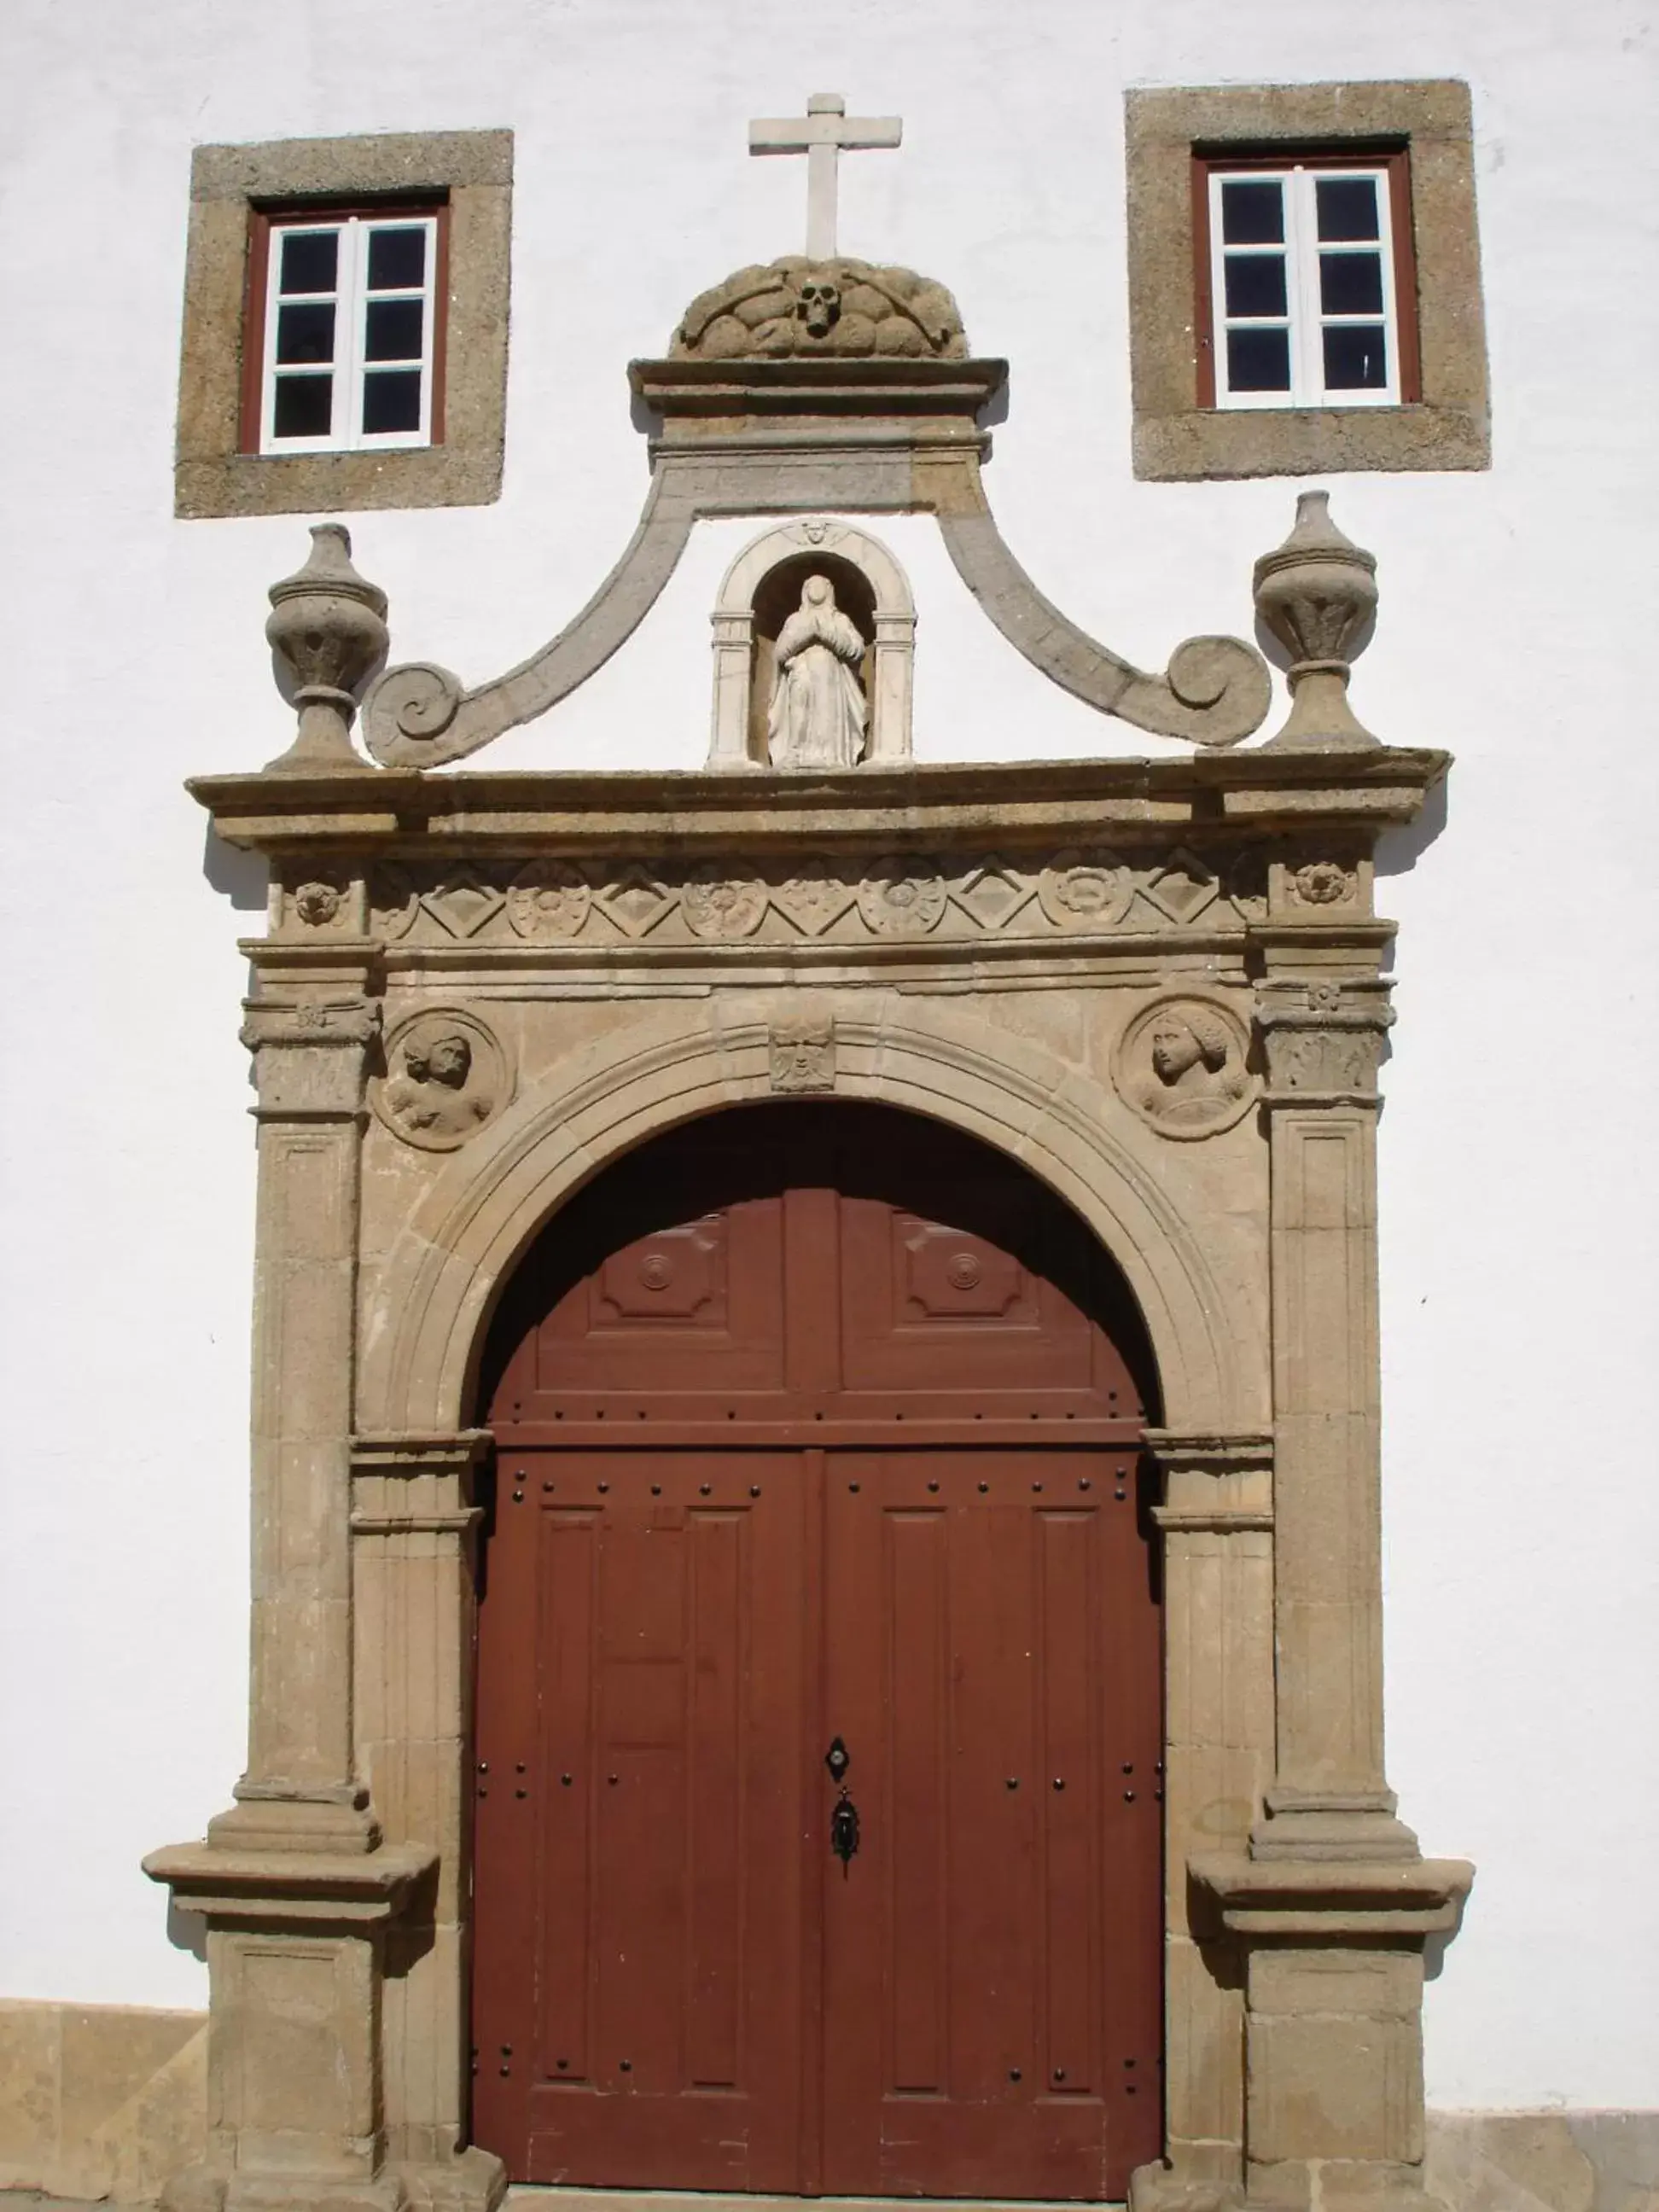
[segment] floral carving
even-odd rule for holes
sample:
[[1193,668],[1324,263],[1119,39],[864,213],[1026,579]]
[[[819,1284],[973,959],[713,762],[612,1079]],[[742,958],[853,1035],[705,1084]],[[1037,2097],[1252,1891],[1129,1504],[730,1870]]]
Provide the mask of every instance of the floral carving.
[[1243,1115],[1256,1093],[1256,1081],[1248,1066],[1248,1036],[1234,1011],[1218,1000],[1187,994],[1173,994],[1154,1001],[1131,1022],[1119,1043],[1114,1063],[1115,1081],[1126,1103],[1161,1135],[1176,1139],[1201,1139],[1231,1126]]
[[344,903],[344,894],[338,884],[314,878],[298,886],[292,895],[293,908],[301,921],[309,927],[319,928],[329,927],[340,917]]
[[474,1015],[448,1009],[430,1009],[406,1018],[386,1040],[385,1075],[372,1086],[372,1101],[381,1121],[404,1141],[426,1151],[455,1150],[493,1120],[505,1104],[512,1087],[506,1052],[492,1032]]
[[1292,898],[1310,906],[1326,906],[1346,902],[1354,896],[1357,884],[1352,873],[1338,863],[1328,860],[1309,861],[1290,872],[1288,881]]
[[943,879],[932,863],[921,859],[912,860],[898,855],[888,855],[872,862],[858,892],[858,908],[868,927],[878,935],[891,937],[924,935],[936,927],[945,905],[946,891]]
[[1043,912],[1056,927],[1072,930],[1109,927],[1123,921],[1133,897],[1133,884],[1127,868],[1114,855],[1104,851],[1067,848],[1057,854],[1040,878],[1039,897]]
[[587,880],[574,865],[563,860],[551,859],[530,862],[515,874],[507,893],[507,917],[518,936],[535,943],[570,939],[579,934],[587,919],[592,895]]
[[689,875],[683,887],[683,904],[687,924],[694,933],[701,938],[732,940],[753,935],[764,916],[768,901],[767,886],[758,879],[728,877],[716,864],[705,864]]

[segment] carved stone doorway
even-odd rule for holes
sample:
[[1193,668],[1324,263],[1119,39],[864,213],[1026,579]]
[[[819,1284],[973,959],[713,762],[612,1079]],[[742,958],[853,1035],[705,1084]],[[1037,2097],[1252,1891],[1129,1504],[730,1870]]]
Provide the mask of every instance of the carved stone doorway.
[[492,1329],[480,1392],[498,1451],[483,1543],[475,1791],[474,2135],[520,2179],[629,2187],[1113,2200],[1162,2143],[1162,1711],[1158,1550],[1140,1443],[1158,1408],[1146,1332],[1118,1269],[1079,1218],[1030,1174],[983,1143],[888,1107],[799,1102],[718,1113],[646,1145],[589,1185],[550,1222],[509,1282]]

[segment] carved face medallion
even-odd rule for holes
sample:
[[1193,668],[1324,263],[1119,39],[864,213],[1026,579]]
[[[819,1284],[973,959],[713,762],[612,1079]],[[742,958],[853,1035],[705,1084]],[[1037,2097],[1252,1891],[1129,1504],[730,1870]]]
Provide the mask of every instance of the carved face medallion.
[[1247,1066],[1249,1038],[1245,1026],[1231,1007],[1218,1000],[1183,994],[1164,996],[1143,1009],[1125,1030],[1114,1058],[1114,1079],[1125,1103],[1162,1136],[1179,1139],[1201,1139],[1234,1125],[1244,1113],[1258,1091],[1257,1080]]
[[398,1025],[386,1039],[386,1073],[372,1085],[371,1100],[380,1121],[404,1141],[426,1151],[457,1149],[495,1118],[510,1097],[510,1070],[500,1041],[475,1016],[456,1011],[434,1009],[413,1015]]

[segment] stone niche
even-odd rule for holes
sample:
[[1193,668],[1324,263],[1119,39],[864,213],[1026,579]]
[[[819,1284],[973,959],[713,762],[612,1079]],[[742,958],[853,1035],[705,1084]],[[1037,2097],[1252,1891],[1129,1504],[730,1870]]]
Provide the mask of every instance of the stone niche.
[[866,715],[860,764],[890,764],[911,757],[912,664],[915,625],[914,599],[904,572],[890,552],[868,532],[845,523],[817,517],[769,532],[745,549],[726,573],[714,613],[714,687],[709,769],[726,769],[775,766],[769,723],[777,678],[776,641],[809,580],[822,575],[833,587],[836,605],[866,641],[855,670]]

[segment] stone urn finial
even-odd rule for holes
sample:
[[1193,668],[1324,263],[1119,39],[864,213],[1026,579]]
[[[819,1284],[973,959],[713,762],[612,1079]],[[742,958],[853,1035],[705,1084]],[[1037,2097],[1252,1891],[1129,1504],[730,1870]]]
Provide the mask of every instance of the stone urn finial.
[[270,588],[273,611],[266,624],[266,637],[294,678],[299,719],[295,741],[286,752],[266,765],[270,771],[291,773],[362,769],[367,765],[351,745],[349,734],[356,710],[355,690],[384,653],[388,640],[386,593],[358,574],[351,562],[349,534],[343,524],[330,522],[312,526],[313,551],[301,568]]
[[1254,572],[1255,601],[1261,620],[1294,657],[1286,676],[1293,702],[1288,720],[1269,743],[1273,747],[1354,748],[1380,743],[1354,717],[1346,696],[1355,641],[1377,605],[1375,557],[1350,541],[1328,516],[1328,492],[1316,489],[1298,494],[1296,524],[1281,546],[1257,560]]

